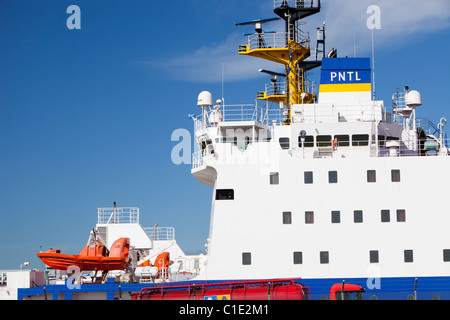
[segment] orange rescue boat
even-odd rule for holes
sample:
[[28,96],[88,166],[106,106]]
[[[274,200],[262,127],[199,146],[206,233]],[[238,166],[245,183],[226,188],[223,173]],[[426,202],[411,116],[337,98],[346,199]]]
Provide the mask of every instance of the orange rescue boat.
[[130,238],[120,238],[114,242],[108,255],[106,248],[103,244],[99,243],[89,245],[82,249],[78,255],[62,254],[59,249],[51,249],[42,253],[37,253],[37,255],[45,264],[54,269],[65,270],[71,266],[76,266],[80,268],[80,271],[98,271],[121,270],[126,269],[130,261],[129,254]]

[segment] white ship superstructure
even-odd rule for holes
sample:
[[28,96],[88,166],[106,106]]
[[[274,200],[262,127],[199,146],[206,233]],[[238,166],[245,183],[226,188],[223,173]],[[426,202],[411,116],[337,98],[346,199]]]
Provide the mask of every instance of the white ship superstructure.
[[[315,59],[309,46],[309,39],[296,42],[299,24],[286,18],[287,32],[277,43],[277,35],[265,34],[257,24],[256,33],[248,36],[249,43],[240,47],[239,53],[270,60],[269,55],[280,54],[279,62],[283,64],[281,52],[290,53],[285,59],[286,75],[280,74],[258,96],[262,106],[229,106],[219,100],[216,104],[208,91],[200,93],[198,105],[202,108],[202,114],[195,119],[195,136],[199,151],[194,154],[192,173],[199,181],[214,188],[213,195],[207,266],[202,276],[206,279],[258,279],[278,277],[301,277],[305,279],[328,279],[422,277],[447,277],[450,273],[450,240],[447,228],[450,222],[445,184],[450,180],[450,161],[443,131],[446,121],[442,118],[438,126],[416,118],[416,108],[423,108],[420,93],[408,88],[393,95],[393,106],[373,99],[370,58],[337,58],[334,51],[320,61]],[[302,18],[320,9],[320,2],[275,1],[275,12]],[[304,76],[306,69],[321,65],[321,78],[318,94]]]
[[[450,299],[450,218],[446,185],[450,179],[450,160],[444,128],[446,120],[441,117],[437,125],[416,116],[416,109],[433,107],[423,106],[420,92],[407,87],[392,94],[392,105],[375,99],[370,58],[340,58],[334,49],[325,54],[325,24],[318,29],[317,48],[312,49],[309,35],[301,29],[303,19],[320,12],[320,1],[274,0],[274,13],[279,17],[239,23],[238,26],[255,25],[255,33],[246,34],[248,41],[239,47],[238,54],[264,59],[283,65],[284,71],[258,70],[270,75],[271,82],[257,96],[257,105],[230,105],[222,98],[214,102],[211,92],[203,91],[198,96],[199,116],[193,116],[195,142],[199,149],[192,156],[192,175],[213,189],[210,228],[206,255],[186,255],[177,244],[173,228],[152,227],[144,228],[139,224],[139,208],[99,208],[97,223],[85,248],[77,255],[65,255],[52,249],[40,255],[43,261],[62,270],[74,260],[77,266],[103,271],[103,279],[76,279],[81,287],[73,289],[64,284],[56,285],[45,278],[45,285],[18,290],[18,299],[37,298],[96,299],[100,296],[110,299],[137,297],[164,299],[164,290],[179,289],[183,294],[171,291],[172,297],[194,300],[199,289],[207,299],[231,298],[234,289],[246,291],[247,286],[259,281],[265,284],[247,298],[273,298],[274,281],[302,281],[301,299],[332,299],[354,291],[360,297],[364,290],[370,299]],[[264,32],[262,25],[279,20],[285,21],[286,32]],[[320,82],[318,86],[307,77],[308,71],[320,67]],[[122,240],[122,255],[111,255],[117,240]],[[225,287],[211,289],[218,281]],[[204,295],[209,287],[215,296]],[[110,252],[97,253],[105,248],[111,248]],[[146,290],[148,295],[135,295]],[[157,258],[166,253],[166,260]]]

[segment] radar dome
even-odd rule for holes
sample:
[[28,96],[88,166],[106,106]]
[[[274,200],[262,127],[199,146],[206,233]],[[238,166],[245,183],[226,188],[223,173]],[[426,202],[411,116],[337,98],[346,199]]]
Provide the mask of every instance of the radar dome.
[[422,105],[421,96],[419,92],[414,90],[407,92],[406,97],[406,106],[414,107]]
[[207,91],[202,91],[198,96],[198,101],[197,105],[200,107],[204,107],[213,106],[213,98],[211,93]]

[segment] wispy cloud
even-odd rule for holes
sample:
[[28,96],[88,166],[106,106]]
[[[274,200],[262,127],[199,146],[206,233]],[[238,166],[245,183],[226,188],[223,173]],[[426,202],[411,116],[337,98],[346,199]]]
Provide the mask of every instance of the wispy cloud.
[[[367,55],[371,50],[371,32],[367,27],[366,23],[369,16],[366,9],[371,5],[378,5],[381,10],[381,29],[376,31],[377,48],[397,46],[399,47],[410,41],[425,44],[427,34],[445,29],[450,27],[450,0],[330,0],[322,2],[322,10],[320,14],[307,19],[305,30],[310,32],[311,40],[311,46],[315,48],[316,32],[316,27],[322,26],[322,22],[326,20],[327,51],[332,48],[337,48],[339,56]],[[238,55],[237,51],[238,45],[246,43],[241,33],[236,32],[228,36],[223,42],[208,44],[190,53],[161,61],[153,65],[163,67],[167,70],[173,70],[173,77],[183,77],[183,80],[199,82],[220,82],[222,78],[222,67],[226,81],[248,80],[259,76],[258,69],[262,68],[280,71],[280,66],[267,61]],[[279,29],[284,27],[282,22],[278,22],[279,26],[270,25],[271,29]]]
[[450,27],[450,0],[444,0],[334,0],[332,1],[322,1],[323,7],[321,15],[311,17],[307,26],[319,24],[326,18],[327,48],[337,48],[340,55],[353,55],[356,46],[356,53],[367,54],[371,49],[371,31],[367,27],[367,19],[371,16],[367,12],[367,8],[372,5],[380,6],[381,13],[381,29],[375,31],[375,36],[377,48],[392,47],[400,47],[409,42],[426,43],[426,35]]
[[184,55],[166,59],[162,61],[156,61],[150,65],[154,67],[162,67],[169,72],[169,76],[176,77],[182,77],[184,80],[196,82],[220,82],[223,76],[226,81],[246,80],[258,76],[258,69],[275,65],[269,62],[265,62],[254,58],[238,55],[238,49],[239,45],[244,43],[245,39],[241,33],[233,33],[226,38],[223,42],[214,43],[201,47],[193,52]]

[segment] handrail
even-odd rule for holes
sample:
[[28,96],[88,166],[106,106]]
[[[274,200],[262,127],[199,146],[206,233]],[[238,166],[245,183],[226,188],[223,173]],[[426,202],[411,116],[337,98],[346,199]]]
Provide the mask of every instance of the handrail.
[[318,8],[320,5],[320,0],[274,0],[274,8],[277,8],[282,7],[287,5],[288,7],[305,8]]
[[[248,39],[248,50],[260,49],[269,48],[267,49],[287,48],[287,40],[291,33],[281,32],[273,32],[271,33],[256,33],[247,35]],[[310,40],[309,33],[301,31],[299,28],[296,33],[296,39],[291,39],[298,43],[303,47],[308,48],[310,47]]]

